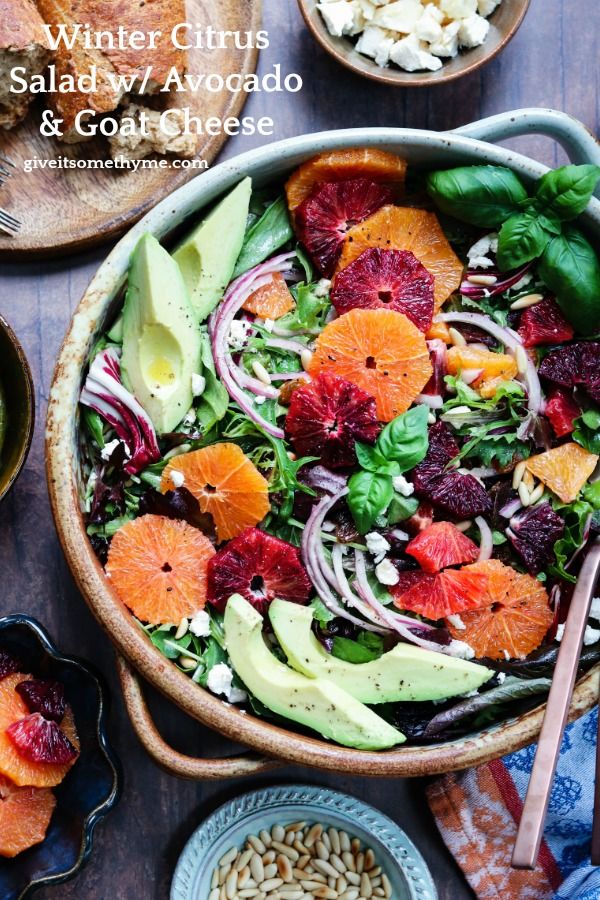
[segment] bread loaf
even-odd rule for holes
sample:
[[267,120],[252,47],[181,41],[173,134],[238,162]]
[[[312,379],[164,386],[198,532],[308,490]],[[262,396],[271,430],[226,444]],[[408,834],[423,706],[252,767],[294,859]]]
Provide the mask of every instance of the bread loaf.
[[11,72],[14,67],[24,67],[27,73],[18,73],[27,79],[42,72],[49,58],[49,48],[43,28],[43,22],[32,0],[0,0],[0,125],[6,129],[12,128],[26,116],[32,97],[29,93],[15,93],[11,91],[12,82]]
[[[180,73],[185,70],[185,53],[172,45],[171,32],[175,25],[185,20],[185,0],[37,0],[39,11],[50,26],[64,25],[70,34],[75,25],[89,25],[93,32],[110,32],[115,36],[120,25],[126,34],[137,30],[146,33],[160,30],[162,34],[156,40],[154,49],[113,48],[90,49],[85,45],[84,34],[79,33],[72,49],[68,49],[63,41],[54,53],[57,80],[64,74],[87,75],[94,65],[97,72],[97,91],[93,93],[72,92],[50,94],[48,100],[55,114],[64,121],[62,127],[65,142],[74,143],[84,139],[75,129],[77,114],[86,109],[100,115],[112,112],[130,96],[142,92],[142,81],[148,66],[152,66],[152,79],[144,88],[143,93],[154,93],[163,86],[170,70],[175,67]],[[137,77],[133,91],[129,92],[112,84],[109,74]]]

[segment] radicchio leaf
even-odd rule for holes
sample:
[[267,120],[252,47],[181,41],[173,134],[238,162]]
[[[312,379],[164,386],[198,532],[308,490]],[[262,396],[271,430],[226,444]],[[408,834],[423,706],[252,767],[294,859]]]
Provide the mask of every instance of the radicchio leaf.
[[216,533],[214,520],[211,514],[202,512],[198,501],[186,487],[180,487],[175,490],[168,491],[164,494],[151,488],[147,490],[141,498],[139,510],[140,515],[151,514],[160,515],[172,519],[183,520],[199,529],[211,539],[216,540]]

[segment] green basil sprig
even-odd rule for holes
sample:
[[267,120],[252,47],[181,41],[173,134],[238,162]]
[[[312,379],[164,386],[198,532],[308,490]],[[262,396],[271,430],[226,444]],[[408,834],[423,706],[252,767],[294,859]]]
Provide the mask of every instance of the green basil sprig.
[[567,165],[547,173],[538,180],[533,196],[529,197],[522,183],[514,173],[504,167],[486,166],[461,167],[450,170],[431,173],[427,181],[428,192],[443,212],[469,224],[491,229],[499,228],[497,260],[501,271],[513,270],[537,259],[541,259],[539,274],[545,284],[554,294],[566,317],[583,336],[597,332],[600,315],[600,264],[595,252],[583,234],[570,223],[586,209],[600,178],[600,167],[593,165]]
[[363,534],[369,531],[376,519],[386,511],[394,496],[393,478],[413,468],[425,457],[428,447],[427,408],[421,405],[413,408],[386,425],[373,446],[360,443],[356,445],[357,460],[362,469],[350,478],[347,502],[359,532]]

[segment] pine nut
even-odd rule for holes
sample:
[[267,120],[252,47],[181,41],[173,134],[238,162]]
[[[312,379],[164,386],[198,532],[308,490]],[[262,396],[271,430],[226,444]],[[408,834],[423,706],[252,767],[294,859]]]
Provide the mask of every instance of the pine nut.
[[298,860],[300,855],[298,851],[284,843],[277,840],[273,840],[272,845],[273,848],[280,853],[286,856],[294,862]]
[[276,825],[272,827],[271,832],[272,841],[276,841],[281,842],[285,839],[285,832],[284,828],[280,825]]
[[356,870],[358,874],[362,874],[364,869],[364,852],[359,852],[356,857]]
[[384,873],[382,876],[382,886],[384,890],[386,899],[392,897],[392,888],[391,883],[387,875]]
[[526,470],[526,461],[520,461],[515,467],[513,471],[512,485],[513,489],[518,490],[519,485],[524,477]]
[[518,487],[518,493],[523,507],[528,507],[530,504],[530,500],[531,500],[529,491],[523,482],[521,482]]
[[303,890],[296,891],[298,890],[284,891],[283,890],[279,892],[279,897],[283,900],[301,900],[303,894]]
[[183,655],[178,658],[179,665],[183,668],[187,670],[191,670],[196,668],[198,664],[198,661]]
[[296,864],[298,869],[302,870],[306,867],[309,862],[311,858],[310,854],[303,854],[299,859]]
[[345,874],[346,870],[346,867],[340,857],[336,854],[331,854],[329,860],[332,866],[341,874]]
[[342,852],[347,852],[351,850],[350,840],[348,835],[344,830],[339,832],[341,848]]
[[369,899],[372,895],[372,888],[370,880],[366,872],[362,873],[360,886],[361,896]]
[[544,493],[545,489],[545,485],[540,484],[531,492],[530,499],[530,506],[536,503],[540,500]]
[[499,279],[495,276],[491,275],[485,275],[473,275],[467,276],[467,280],[472,284],[486,287],[495,285]]
[[307,854],[308,850],[302,842],[296,837],[292,845],[302,856]]
[[270,849],[263,855],[262,860],[265,865],[272,864],[276,858],[276,854],[275,850]]
[[230,865],[236,858],[238,854],[238,851],[236,847],[232,847],[230,850],[225,853],[219,861],[219,867],[224,867]]
[[515,359],[519,373],[523,374],[527,372],[529,365],[529,358],[525,349],[523,346],[519,345],[516,349],[515,354]]
[[271,836],[268,831],[264,830],[264,829],[259,832],[260,839],[266,848],[270,847],[272,840]]
[[303,879],[301,882],[302,887],[307,891],[312,891],[317,890],[323,886],[320,882],[312,880]]
[[338,900],[357,900],[359,897],[359,888],[351,888],[339,896]]
[[259,884],[265,880],[264,871],[264,867],[263,862],[260,856],[254,855],[250,860],[250,869],[253,879]]
[[379,886],[378,886],[374,888],[373,892],[373,896],[381,897],[385,897],[385,893],[383,889]]
[[219,887],[217,887],[213,889],[209,895],[209,900],[219,900],[220,891]]
[[347,889],[348,885],[347,881],[344,875],[339,875],[341,876],[337,879],[335,888],[339,893],[343,893]]
[[380,886],[381,884],[381,879],[380,875],[374,876],[371,875],[371,873],[367,873],[369,876],[373,889]]
[[255,898],[259,895],[259,891],[257,887],[253,887],[251,888],[246,888],[238,892],[237,897],[244,898]]
[[328,830],[328,835],[330,839],[332,849],[335,854],[339,856],[341,852],[341,847],[339,834],[336,828],[330,827]]
[[226,890],[225,885],[222,885],[220,889],[219,898],[219,900],[227,900]]
[[219,873],[219,885],[221,886],[225,884],[228,875],[231,869],[231,865],[230,864],[220,868]]
[[225,883],[227,900],[235,900],[235,896],[237,892],[237,888],[238,874],[235,870],[231,870],[229,874]]
[[331,842],[329,836],[325,830],[320,838],[329,851],[331,851]]
[[213,872],[210,886],[212,890],[213,889],[217,888],[219,885],[219,871],[217,867]]
[[526,308],[535,305],[544,299],[542,294],[538,293],[532,293],[519,298],[512,303],[510,307],[513,310],[517,310]]
[[184,637],[188,630],[189,626],[189,620],[185,617],[181,619],[175,635],[175,640],[179,640]]
[[256,852],[262,856],[266,851],[267,849],[263,843],[259,838],[254,835],[250,835],[247,839],[247,841],[250,845]]
[[283,880],[280,878],[270,878],[260,884],[260,889],[264,892],[268,892],[280,887],[283,883]]
[[265,876],[265,880],[270,880],[278,875],[278,869],[276,863],[271,863],[265,866],[264,872]]
[[317,870],[318,871],[327,876],[337,878],[337,874],[338,874],[331,864],[325,860],[319,859],[314,859],[314,865]]
[[294,842],[295,838],[295,832],[291,831],[286,833],[284,843],[289,846],[292,846]]
[[315,897],[324,900],[337,900],[338,895],[336,890],[331,888],[328,886],[324,886],[313,892]]
[[467,342],[463,335],[456,328],[450,327],[448,332],[451,341],[454,346],[466,346]]
[[235,866],[238,872],[241,872],[248,864],[253,855],[254,855],[252,850],[245,850],[239,856]]
[[304,349],[301,353],[300,359],[302,366],[305,371],[308,371],[312,362],[313,354],[309,349]]
[[306,826],[307,823],[304,821],[298,821],[288,824],[285,828],[286,832],[292,831],[297,832],[303,830]]
[[277,857],[276,863],[280,877],[286,882],[291,882],[293,876],[291,863],[288,857],[281,855]]
[[311,848],[314,844],[321,836],[323,832],[323,826],[319,824],[314,824],[311,828],[306,836],[304,840],[304,844],[306,848]]
[[375,857],[373,852],[370,848],[365,851],[364,863],[365,869],[367,872],[374,867],[375,863]]
[[315,847],[318,858],[326,861],[329,857],[329,852],[325,845],[322,841],[317,841]]
[[245,887],[250,879],[250,870],[248,866],[245,866],[242,870],[238,872],[237,881],[237,885],[240,889]]
[[381,876],[381,871],[382,871],[380,866],[375,866],[370,869],[367,870],[367,872],[372,882],[374,878]]
[[351,852],[348,851],[344,851],[341,857],[348,870],[352,872],[356,872],[356,866],[355,859]]
[[348,871],[344,874],[347,880],[351,885],[356,885],[356,886],[360,884],[360,875],[357,873],[352,871]]
[[534,489],[535,485],[535,481],[533,476],[529,470],[526,470],[522,480],[524,484],[530,492]]

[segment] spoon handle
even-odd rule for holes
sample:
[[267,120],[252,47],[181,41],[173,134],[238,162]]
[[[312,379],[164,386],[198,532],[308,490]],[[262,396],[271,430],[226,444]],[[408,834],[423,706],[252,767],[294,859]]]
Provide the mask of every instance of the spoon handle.
[[512,856],[512,867],[519,869],[533,869],[536,863],[543,832],[549,800],[578,669],[580,655],[592,597],[600,567],[600,538],[597,538],[584,560],[573,595],[557,660],[525,801]]

